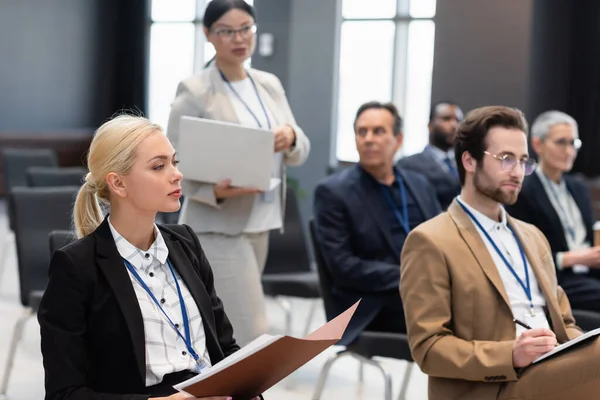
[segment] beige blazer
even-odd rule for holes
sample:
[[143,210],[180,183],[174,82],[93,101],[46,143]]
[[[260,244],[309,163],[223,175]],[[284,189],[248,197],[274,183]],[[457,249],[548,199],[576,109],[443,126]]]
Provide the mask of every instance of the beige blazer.
[[[410,347],[414,360],[429,377],[429,400],[487,400],[496,399],[503,383],[518,380],[518,374],[512,366],[512,349],[516,333],[509,301],[496,265],[470,218],[454,200],[446,212],[420,225],[409,234],[402,251],[400,290],[405,312]],[[530,224],[508,217],[509,222],[523,244],[527,256],[547,303],[552,327],[560,343],[583,334],[575,324],[568,300],[564,292],[557,284],[553,260],[548,243],[540,231]]]
[[[191,181],[183,178],[182,189],[186,199],[181,211],[180,222],[188,224],[198,233],[217,233],[236,235],[242,232],[247,225],[254,201],[254,195],[243,196],[226,200],[220,203],[216,201],[213,184]],[[210,66],[198,74],[184,80],[178,86],[176,96],[172,104],[167,130],[167,134],[176,150],[178,148],[180,116],[191,116],[235,123],[240,123],[227,93],[225,85],[217,68]],[[265,104],[274,116],[276,126],[291,125],[296,133],[296,145],[284,153],[281,175],[283,183],[280,188],[282,199],[282,219],[284,214],[285,200],[286,165],[302,165],[306,160],[310,151],[310,141],[296,122],[280,81],[275,75],[262,71],[251,69],[249,72],[254,80],[260,95]]]

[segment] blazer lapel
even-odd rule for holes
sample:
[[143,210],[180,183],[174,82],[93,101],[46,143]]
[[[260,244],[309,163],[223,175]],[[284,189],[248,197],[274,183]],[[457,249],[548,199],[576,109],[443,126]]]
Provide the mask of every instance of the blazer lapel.
[[398,172],[402,178],[404,183],[409,191],[412,195],[424,218],[426,220],[436,215],[425,208],[425,204],[429,204],[429,201],[422,190],[419,190],[419,187],[413,184],[413,182],[405,178],[405,176],[401,170],[398,170]]
[[[552,225],[562,233],[564,228],[561,221],[559,216],[551,202],[545,189],[540,179],[537,172],[530,175],[531,189],[532,193],[538,193],[542,195],[535,195],[530,197],[535,199],[543,212],[549,219]],[[564,241],[564,246],[567,247],[566,239],[564,238],[564,234],[559,235]]]
[[208,97],[205,102],[207,106],[206,111],[206,117],[212,119],[230,122],[239,124],[240,122],[228,94],[225,82],[223,80],[218,69],[214,66],[209,66],[209,80],[212,90],[208,92]]
[[545,272],[538,254],[534,254],[531,250],[535,247],[534,239],[529,237],[527,234],[520,230],[513,217],[507,216],[509,224],[514,230],[516,234],[523,246],[528,263],[530,264],[546,302],[551,318],[554,331],[563,341],[568,340],[568,336],[563,322],[556,294],[551,289],[551,284],[548,279],[549,278]]
[[284,115],[282,115],[281,110],[281,105],[278,105],[275,101],[276,94],[274,88],[269,87],[269,85],[257,78],[257,74],[253,74],[253,72],[251,69],[250,73],[256,84],[257,90],[265,106],[271,113],[275,120],[276,121],[272,121],[272,128],[283,125],[286,123]]
[[503,299],[506,305],[511,309],[510,302],[503,283],[495,263],[480,235],[470,218],[463,210],[455,198],[448,208],[448,212],[459,229],[459,232],[470,249],[475,259],[489,280],[496,289]]
[[123,260],[119,254],[113,239],[106,217],[103,222],[95,232],[97,246],[98,260],[98,264],[114,294],[124,316],[131,338],[134,353],[138,369],[143,380],[145,381],[146,370],[145,355],[145,335],[143,323],[143,319],[137,298],[128,273]]
[[223,358],[223,355],[217,340],[216,325],[212,310],[212,304],[209,296],[199,276],[195,270],[190,256],[186,252],[179,241],[173,238],[171,234],[161,229],[162,234],[169,251],[169,258],[173,266],[177,271],[188,289],[198,308],[202,319],[206,336],[206,344],[213,364]]
[[391,236],[391,231],[390,222],[386,219],[381,211],[381,208],[374,204],[373,198],[374,194],[370,195],[364,190],[364,184],[370,184],[370,182],[365,182],[365,177],[362,177],[362,171],[359,170],[360,166],[355,166],[355,173],[357,182],[352,187],[364,206],[371,214],[376,221],[376,225],[380,230],[384,236],[388,244],[392,250],[399,253],[402,250],[397,248]]

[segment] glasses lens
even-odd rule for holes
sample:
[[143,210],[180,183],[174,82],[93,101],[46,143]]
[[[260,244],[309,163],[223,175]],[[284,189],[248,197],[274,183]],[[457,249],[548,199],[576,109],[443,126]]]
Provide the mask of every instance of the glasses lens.
[[580,149],[582,145],[582,141],[579,139],[575,139],[573,142],[573,146],[575,150],[579,150]]
[[536,165],[535,161],[531,159],[526,159],[523,164],[524,172],[526,176],[530,175],[534,172]]

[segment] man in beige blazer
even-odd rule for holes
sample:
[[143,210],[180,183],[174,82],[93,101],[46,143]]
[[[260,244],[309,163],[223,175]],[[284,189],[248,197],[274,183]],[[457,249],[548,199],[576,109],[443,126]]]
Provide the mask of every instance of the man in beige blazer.
[[[402,253],[400,291],[404,306],[411,352],[416,362],[429,377],[429,400],[546,399],[597,399],[600,395],[600,344],[595,340],[535,365],[531,363],[557,345],[583,334],[575,324],[567,297],[557,283],[551,251],[545,238],[537,228],[508,216],[502,206],[516,201],[524,176],[533,172],[535,165],[528,157],[525,118],[519,111],[505,107],[484,107],[470,112],[460,126],[456,146],[456,160],[462,186],[461,195],[451,204],[447,212],[418,226],[408,237]],[[527,329],[512,320],[516,319],[533,329]]]

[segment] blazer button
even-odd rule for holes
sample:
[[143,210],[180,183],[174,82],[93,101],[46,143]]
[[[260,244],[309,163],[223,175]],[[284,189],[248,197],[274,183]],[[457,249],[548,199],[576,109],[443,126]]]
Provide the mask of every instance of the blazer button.
[[182,355],[185,356],[187,355],[187,352],[186,351],[182,351]]
[[147,260],[150,256],[150,254],[149,253],[145,253],[145,257]]
[[506,380],[507,379],[506,376],[500,376],[501,381],[502,380]]
[[161,304],[164,304],[166,300],[163,298],[161,298],[160,301]]

